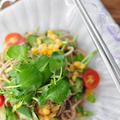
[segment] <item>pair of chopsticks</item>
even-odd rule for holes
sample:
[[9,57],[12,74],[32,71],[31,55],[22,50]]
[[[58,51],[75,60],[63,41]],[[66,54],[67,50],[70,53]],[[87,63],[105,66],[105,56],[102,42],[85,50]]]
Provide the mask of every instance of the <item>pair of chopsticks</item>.
[[109,72],[111,76],[115,83],[115,84],[119,91],[120,93],[120,70],[114,59],[106,45],[103,39],[99,33],[97,29],[89,16],[88,13],[85,8],[81,0],[73,0],[78,8],[80,12],[84,22],[85,23],[89,33],[91,37],[99,52]]

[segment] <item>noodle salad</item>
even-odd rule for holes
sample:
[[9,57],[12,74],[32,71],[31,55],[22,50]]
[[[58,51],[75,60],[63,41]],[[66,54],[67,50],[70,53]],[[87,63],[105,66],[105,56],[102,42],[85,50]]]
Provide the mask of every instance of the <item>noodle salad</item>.
[[23,36],[18,33],[12,33],[8,34],[5,38],[5,42],[6,46],[4,52],[0,54],[0,117],[3,120],[73,120],[77,117],[81,118],[91,116],[94,114],[89,111],[84,109],[84,101],[87,100],[93,104],[96,100],[94,94],[94,90],[98,85],[100,81],[99,74],[93,69],[87,66],[98,52],[95,50],[88,55],[86,55],[86,52],[77,46],[77,39],[78,35],[72,36],[69,31],[61,30],[53,30],[49,29],[44,33],[39,33],[39,28],[34,32],[26,32]]

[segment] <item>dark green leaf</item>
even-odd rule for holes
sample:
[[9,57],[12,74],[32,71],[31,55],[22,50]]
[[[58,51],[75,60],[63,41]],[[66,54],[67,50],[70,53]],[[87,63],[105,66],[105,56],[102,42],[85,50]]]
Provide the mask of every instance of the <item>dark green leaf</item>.
[[16,78],[16,71],[15,70],[11,70],[9,73],[12,78]]
[[46,101],[46,97],[44,96],[40,96],[38,99],[38,104],[41,105],[45,105],[47,100]]
[[72,59],[71,56],[67,56],[67,61],[70,63],[72,63]]
[[57,82],[56,85],[51,86],[48,90],[47,93],[46,99],[47,97],[47,99],[59,104],[62,104],[66,97],[67,98],[70,94],[71,92],[69,87],[69,83],[68,82],[64,80],[61,80]]
[[75,50],[76,48],[76,43],[74,42],[70,42],[69,45],[73,47]]
[[66,76],[71,72],[69,70],[65,70],[64,72],[64,76]]
[[89,102],[94,103],[96,100],[95,96],[92,94],[88,96],[87,99]]
[[52,73],[50,71],[49,66],[46,66],[46,67],[42,73],[43,77],[44,77],[43,82],[44,83],[46,83],[49,79]]
[[27,107],[25,105],[21,106],[21,107],[17,109],[17,111],[20,115],[20,118],[23,119],[30,120],[32,118],[32,114],[28,107]]
[[18,78],[18,72],[14,70],[11,70],[9,74],[10,74],[10,77],[14,78],[14,83],[15,85],[19,83]]
[[28,43],[29,43],[31,47],[35,46],[37,42],[36,43],[38,36],[36,35],[29,35],[28,38]]
[[84,86],[83,81],[79,78],[77,78],[76,81],[76,83],[74,87],[73,88],[74,92],[77,93],[82,93],[83,91]]
[[8,49],[7,53],[8,57],[13,58],[19,60],[23,60],[26,56],[28,52],[28,48],[24,45],[13,45]]
[[47,55],[45,55],[38,57],[35,61],[35,65],[38,69],[38,70],[42,71],[41,72],[45,70],[46,66],[48,65],[49,59]]
[[61,52],[54,52],[50,58],[49,67],[51,72],[54,72],[62,68],[63,66],[64,68],[65,62],[65,57],[63,53]]
[[79,101],[78,100],[83,98],[83,93],[77,93],[75,96],[75,101]]
[[94,115],[93,112],[87,111],[85,113],[84,111],[84,116],[89,117]]
[[93,112],[88,111],[84,111],[84,108],[81,106],[79,106],[76,108],[77,112],[80,112],[82,117],[87,116],[85,117],[93,116]]
[[42,75],[37,69],[37,68],[30,64],[27,64],[29,65],[25,65],[29,67],[24,69],[19,73],[18,78],[19,76],[19,80],[21,87],[22,88],[29,88],[33,87],[37,88],[40,87],[41,83],[42,85]]
[[18,90],[18,89],[10,89],[6,91],[5,90],[4,95],[7,95],[8,96],[10,101],[15,104],[18,104],[16,103],[21,102],[21,97],[23,93],[21,93],[23,92]]
[[75,60],[73,61],[82,61],[84,59],[84,55],[82,53],[78,53],[76,57],[75,55],[73,59]]
[[30,103],[32,102],[32,97],[35,96],[35,92],[34,91],[30,91],[32,92],[29,92],[23,95],[25,96],[22,96],[22,100],[25,102]]
[[31,64],[19,64],[19,65],[14,68],[16,68],[20,71],[18,72],[21,72],[26,69],[30,69],[33,65]]
[[8,120],[17,120],[17,117],[15,113],[13,111],[12,113],[12,108],[10,107],[6,107],[6,116]]
[[49,44],[56,43],[54,41],[48,38],[46,38],[42,40],[41,39],[41,43],[44,43]]
[[81,106],[79,106],[75,109],[77,109],[77,112],[79,112],[83,113],[84,111],[83,107]]

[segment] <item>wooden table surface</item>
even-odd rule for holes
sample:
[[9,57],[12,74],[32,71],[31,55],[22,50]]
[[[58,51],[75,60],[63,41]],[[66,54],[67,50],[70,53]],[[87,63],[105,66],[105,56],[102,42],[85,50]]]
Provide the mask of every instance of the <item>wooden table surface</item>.
[[111,14],[112,16],[120,26],[120,0],[100,0],[102,1],[104,5]]
[[[120,0],[100,0],[102,1],[104,5],[108,10],[111,14],[112,16],[120,26]],[[7,7],[8,6],[12,4],[12,2],[7,2],[3,4],[2,9]],[[15,0],[17,1],[19,0]],[[0,0],[1,1],[3,0]],[[9,1],[10,0],[8,0],[8,1]]]

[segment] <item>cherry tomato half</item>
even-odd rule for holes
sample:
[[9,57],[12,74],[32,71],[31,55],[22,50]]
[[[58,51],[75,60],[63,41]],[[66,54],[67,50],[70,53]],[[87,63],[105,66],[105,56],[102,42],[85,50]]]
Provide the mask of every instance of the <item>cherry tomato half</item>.
[[95,89],[98,85],[100,81],[100,77],[99,74],[94,70],[92,69],[88,69],[83,73],[82,78],[82,79],[86,88],[91,89]]
[[0,106],[2,106],[4,102],[4,98],[1,94],[0,96]]
[[8,34],[5,38],[5,42],[7,46],[15,45],[16,44],[20,44],[24,42],[24,38],[18,33],[12,33]]

